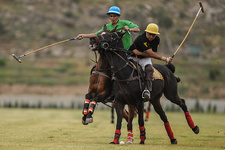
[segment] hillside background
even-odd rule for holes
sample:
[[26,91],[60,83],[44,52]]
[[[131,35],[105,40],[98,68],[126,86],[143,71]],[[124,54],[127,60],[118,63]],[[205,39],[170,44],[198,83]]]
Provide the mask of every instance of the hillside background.
[[[110,23],[106,13],[111,6],[115,5],[121,7],[121,20],[129,20],[138,25],[143,33],[148,24],[152,22],[159,24],[161,41],[159,51],[159,55],[171,56],[182,41],[191,25],[199,9],[199,0],[135,0],[60,0],[56,1],[52,0],[0,0],[0,7],[0,94],[22,94],[63,95],[83,95],[87,92],[90,69],[94,63],[90,60],[95,60],[94,53],[88,49],[89,40],[85,39],[81,41],[73,41],[58,45],[22,58],[22,64],[17,63],[10,55],[14,53],[19,56],[27,52],[67,39],[75,37],[80,33],[92,33],[97,31],[106,23]],[[224,83],[225,67],[224,65],[225,47],[224,37],[225,33],[225,0],[202,0],[205,12],[204,14],[200,13],[196,22],[188,37],[174,59],[174,64],[176,68],[175,74],[179,76],[183,82],[179,84],[179,92],[183,97],[194,98],[219,99],[224,101],[225,93],[224,95],[225,87]],[[139,35],[132,32],[133,39]],[[153,60],[154,63],[162,63],[164,62]]]

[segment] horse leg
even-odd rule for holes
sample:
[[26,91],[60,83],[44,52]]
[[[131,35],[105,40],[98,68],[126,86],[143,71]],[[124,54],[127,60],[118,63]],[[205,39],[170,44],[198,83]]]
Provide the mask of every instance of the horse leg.
[[127,139],[126,143],[128,144],[132,144],[134,140],[133,132],[132,127],[132,123],[134,116],[135,107],[133,106],[128,105],[129,112],[128,116],[129,114],[128,118],[127,123],[128,121],[127,128],[128,132]]
[[169,123],[169,120],[168,122],[167,117],[161,106],[159,97],[158,99],[151,101],[152,104],[155,110],[159,115],[161,119],[164,123],[165,128],[167,132],[167,134],[171,141],[171,144],[177,144],[177,141],[174,137],[174,135]]
[[116,103],[112,102],[111,115],[111,123],[114,123],[114,112],[115,104]]
[[151,107],[151,102],[148,102],[148,106],[146,114],[145,121],[148,121],[149,116]]
[[171,80],[167,82],[166,82],[164,90],[165,90],[164,93],[165,97],[171,101],[171,102],[176,104],[181,107],[186,117],[187,122],[189,126],[193,131],[196,134],[200,133],[199,132],[199,127],[194,125],[194,123],[192,119],[185,103],[185,100],[180,98],[177,93],[177,82],[176,78],[171,76],[169,79]]
[[111,111],[111,123],[114,123],[114,108],[112,106]]
[[123,108],[122,115],[123,118],[128,122],[130,110],[129,109],[129,113],[127,112],[125,108]]
[[185,103],[185,100],[183,99],[181,99],[182,102],[180,106],[184,112],[186,119],[187,122],[189,126],[195,134],[198,134],[199,132],[199,127],[197,125],[195,126],[191,116],[189,112]]
[[195,134],[198,134],[199,132],[199,128],[200,127],[196,126],[195,125],[190,114],[188,110],[184,99],[180,99],[180,98],[177,94],[174,99],[170,99],[171,101],[172,102],[176,104],[181,107],[185,115],[186,119],[187,122],[189,126]]
[[122,119],[122,114],[124,106],[125,105],[119,105],[118,102],[115,102],[115,107],[117,115],[117,121],[115,133],[113,142],[110,142],[110,144],[119,144],[119,140],[121,133]]
[[144,110],[144,103],[142,102],[141,101],[137,107],[138,113],[138,119],[140,134],[140,140],[141,140],[139,144],[146,144],[144,143],[146,138],[146,134],[145,129],[143,116]]
[[82,122],[83,125],[88,125],[87,121],[86,123],[86,119],[88,112],[89,105],[91,97],[91,95],[89,91],[85,96],[85,99],[83,108],[83,112],[81,113],[83,113]]
[[95,107],[98,101],[98,96],[94,98],[93,98],[90,104],[90,106],[88,110],[88,113],[86,119],[86,123],[92,123],[93,122],[93,118],[92,115],[94,112]]

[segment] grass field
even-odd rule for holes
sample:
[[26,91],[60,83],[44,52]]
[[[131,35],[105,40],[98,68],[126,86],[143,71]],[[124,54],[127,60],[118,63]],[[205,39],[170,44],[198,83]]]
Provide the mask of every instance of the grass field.
[[[153,111],[151,112],[149,121],[145,123],[147,136],[146,143],[145,145],[139,145],[139,132],[137,118],[135,118],[133,124],[135,140],[133,144],[121,146],[122,145],[113,145],[107,144],[113,140],[115,125],[110,123],[110,110],[96,110],[94,116],[94,123],[85,126],[81,124],[82,110],[78,109],[74,110],[70,109],[6,109],[0,108],[0,150],[19,150],[27,149],[32,150],[49,149],[60,150],[64,149],[69,150],[76,149],[80,150],[85,149],[97,150],[102,149],[120,149],[127,150],[129,149],[168,150],[220,150],[225,149],[225,123],[224,114],[203,114],[193,113],[192,117],[195,122],[200,128],[200,133],[196,136],[189,128],[185,120],[183,113],[166,113],[169,120],[175,136],[178,141],[178,145],[171,145],[162,122],[157,114]],[[123,120],[122,132],[120,141],[126,141],[127,134],[126,129],[126,122]]]

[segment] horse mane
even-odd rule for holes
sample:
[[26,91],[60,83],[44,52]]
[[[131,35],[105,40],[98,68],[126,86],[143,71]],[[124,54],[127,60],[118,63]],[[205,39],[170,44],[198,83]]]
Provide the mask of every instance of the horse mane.
[[109,31],[111,30],[107,30],[107,28],[106,24],[104,24],[103,29],[103,31],[98,33],[97,35],[101,35],[103,33],[108,33],[115,32],[117,27],[117,25],[113,30]]

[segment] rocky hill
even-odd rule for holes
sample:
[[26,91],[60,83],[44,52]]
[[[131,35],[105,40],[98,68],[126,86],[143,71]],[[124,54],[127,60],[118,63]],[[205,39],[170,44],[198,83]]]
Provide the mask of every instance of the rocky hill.
[[[6,56],[11,53],[21,53],[26,51],[35,49],[66,39],[74,37],[80,33],[91,33],[100,29],[104,24],[110,22],[106,14],[105,14],[110,6],[115,5],[120,6],[122,14],[121,19],[129,20],[139,25],[142,32],[143,32],[148,23],[154,22],[159,24],[161,36],[160,52],[167,53],[170,55],[174,52],[181,42],[186,34],[199,9],[199,4],[197,0],[160,0],[156,1],[150,0],[141,0],[137,1],[133,0],[79,0],[65,0],[61,1],[45,0],[0,0],[0,45],[0,56]],[[205,10],[205,14],[200,13],[200,14],[190,34],[182,47],[183,51],[180,55],[186,55],[189,51],[191,45],[198,46],[201,52],[201,56],[210,57],[213,55],[224,55],[224,49],[225,45],[223,41],[225,32],[225,16],[224,12],[225,8],[225,1],[221,0],[204,0],[202,2]],[[51,47],[50,50],[42,53],[43,55],[50,54],[58,56],[70,56],[75,57],[79,53],[83,51],[79,49],[87,49],[88,40],[82,40],[84,41],[75,42],[75,41],[54,47],[54,52]],[[131,36],[136,37],[137,33]]]
[[[18,55],[40,48],[44,46],[75,37],[80,33],[90,33],[98,31],[105,23],[109,23],[108,16],[105,14],[111,6],[115,5],[121,7],[121,20],[129,20],[137,24],[143,33],[149,23],[154,22],[159,25],[161,42],[160,44],[159,53],[165,56],[171,56],[175,51],[183,40],[195,17],[200,7],[199,8],[199,0],[107,0],[17,0],[0,0],[0,7],[0,81],[0,93],[11,93],[14,84],[19,84],[17,88],[13,91],[19,92],[18,87],[23,87],[20,84],[26,84],[24,90],[30,89],[32,91],[31,87],[35,86],[33,91],[38,91],[35,85],[37,78],[44,80],[37,83],[48,83],[52,85],[51,81],[60,81],[68,79],[65,83],[74,84],[80,79],[74,79],[75,75],[80,74],[81,70],[70,69],[77,64],[73,58],[82,58],[89,61],[93,54],[88,48],[89,40],[73,41],[58,45],[36,53],[26,57],[27,64],[20,65],[16,66],[12,60],[11,54],[14,53]],[[180,76],[183,82],[179,88],[179,92],[186,97],[200,97],[207,98],[224,99],[224,86],[225,64],[224,60],[225,52],[225,44],[224,40],[225,30],[225,0],[201,0],[206,13],[200,13],[189,35],[174,59],[176,66],[176,74]],[[87,87],[90,67],[80,66],[76,68],[83,69],[85,76],[81,73],[82,79],[85,78],[85,87]],[[49,87],[45,88],[40,87],[45,93],[47,89],[54,89]],[[133,39],[140,34],[132,33]],[[17,77],[22,74],[24,75],[20,81]],[[33,61],[38,59],[43,58],[43,61]],[[29,77],[29,82],[22,82],[27,80]],[[64,90],[65,84],[61,84]],[[32,74],[34,71],[39,74]],[[54,61],[47,60],[52,58]],[[73,60],[71,64],[70,58]],[[34,83],[29,83],[34,80]],[[32,65],[28,64],[32,62]]]

